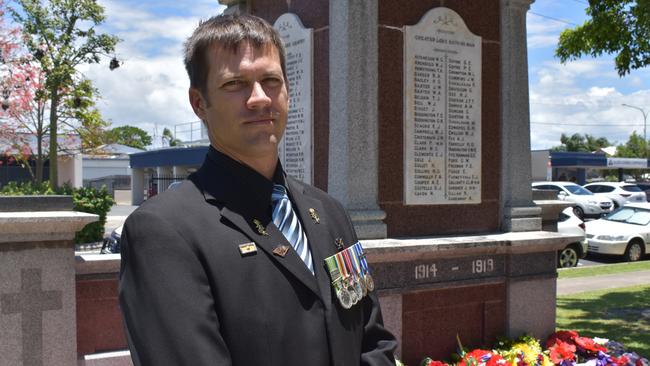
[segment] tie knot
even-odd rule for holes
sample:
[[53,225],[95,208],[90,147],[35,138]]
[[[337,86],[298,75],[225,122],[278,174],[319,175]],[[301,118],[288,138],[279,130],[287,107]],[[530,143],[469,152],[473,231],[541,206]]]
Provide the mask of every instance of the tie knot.
[[287,195],[286,188],[283,186],[278,184],[274,184],[273,190],[272,193],[272,203],[274,204],[284,198],[288,198]]

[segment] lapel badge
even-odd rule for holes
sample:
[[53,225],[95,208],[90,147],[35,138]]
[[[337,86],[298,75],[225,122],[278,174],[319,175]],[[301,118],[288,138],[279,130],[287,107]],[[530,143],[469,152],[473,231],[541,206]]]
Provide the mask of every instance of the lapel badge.
[[320,219],[318,215],[318,214],[314,208],[309,208],[309,214],[313,221],[317,224],[321,223],[320,222]]
[[241,244],[238,246],[241,255],[244,256],[252,254],[254,254],[258,251],[254,242],[250,242],[248,243]]
[[281,257],[285,257],[287,253],[289,250],[289,246],[283,245],[279,245],[273,249],[273,253]]
[[343,250],[344,246],[343,239],[341,238],[336,238],[335,241],[336,246],[339,251]]
[[257,231],[260,235],[264,235],[266,236],[270,235],[268,233],[262,224],[260,220],[256,219],[254,219],[253,222],[255,226]]

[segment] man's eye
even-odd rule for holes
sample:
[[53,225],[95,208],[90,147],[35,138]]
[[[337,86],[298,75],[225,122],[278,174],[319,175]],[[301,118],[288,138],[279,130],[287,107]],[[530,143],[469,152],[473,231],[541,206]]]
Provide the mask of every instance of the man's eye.
[[276,77],[270,77],[265,79],[264,78],[264,83],[270,86],[278,86],[282,84],[283,80]]
[[227,88],[231,88],[241,86],[245,84],[243,80],[231,80],[223,84],[223,87]]

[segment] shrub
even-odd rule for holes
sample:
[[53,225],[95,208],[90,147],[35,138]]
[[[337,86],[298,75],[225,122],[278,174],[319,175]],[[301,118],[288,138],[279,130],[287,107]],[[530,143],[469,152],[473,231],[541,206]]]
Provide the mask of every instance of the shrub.
[[100,189],[92,188],[72,188],[67,184],[55,190],[47,181],[40,184],[34,184],[31,182],[20,183],[10,182],[0,188],[0,195],[73,195],[74,210],[99,215],[99,221],[87,225],[75,235],[75,243],[85,243],[101,241],[103,239],[107,213],[115,202],[106,189],[106,186]]
[[82,188],[74,189],[73,194],[74,210],[77,211],[91,213],[99,215],[99,221],[87,225],[80,231],[75,234],[75,243],[84,243],[101,241],[103,239],[107,213],[115,202],[104,185],[101,189],[91,188]]

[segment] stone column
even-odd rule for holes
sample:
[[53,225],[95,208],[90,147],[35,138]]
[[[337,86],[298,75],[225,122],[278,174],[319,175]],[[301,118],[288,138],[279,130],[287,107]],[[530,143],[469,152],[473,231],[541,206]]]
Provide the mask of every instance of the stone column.
[[378,5],[376,0],[330,0],[329,53],[329,148],[328,191],[348,209],[359,238],[386,238],[386,225],[383,221],[386,215],[378,206],[378,116],[377,101],[378,79]]
[[532,203],[531,182],[530,121],[528,83],[527,45],[526,22],[526,13],[534,0],[501,0],[501,54],[502,136],[501,200],[500,204],[501,214],[501,230],[506,231],[528,231],[541,230],[541,209]]
[[0,285],[0,347],[0,365],[19,365],[32,366],[55,365],[76,365],[77,359],[75,280],[74,234],[87,224],[98,220],[98,215],[69,211],[39,212],[0,212]]
[[144,188],[145,190],[144,181],[144,170],[140,168],[132,169],[131,183],[132,205],[140,205],[144,200]]

